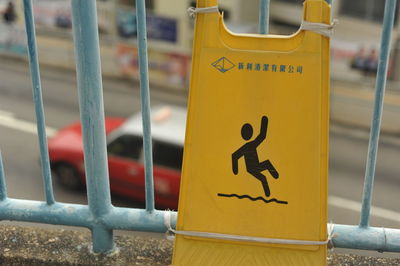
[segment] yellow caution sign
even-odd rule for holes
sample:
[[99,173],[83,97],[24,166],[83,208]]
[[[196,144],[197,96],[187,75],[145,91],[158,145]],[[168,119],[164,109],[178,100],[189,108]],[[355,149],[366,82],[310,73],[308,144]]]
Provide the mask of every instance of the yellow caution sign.
[[[196,13],[196,20],[188,116],[176,237],[173,259],[173,265],[326,265],[327,215],[327,184],[329,77],[329,38],[314,28],[330,25],[330,7],[324,0],[307,0],[304,4],[304,20],[310,27],[290,36],[239,35],[229,32],[225,27],[222,16],[218,12]],[[217,0],[199,0],[198,8],[217,6]]]

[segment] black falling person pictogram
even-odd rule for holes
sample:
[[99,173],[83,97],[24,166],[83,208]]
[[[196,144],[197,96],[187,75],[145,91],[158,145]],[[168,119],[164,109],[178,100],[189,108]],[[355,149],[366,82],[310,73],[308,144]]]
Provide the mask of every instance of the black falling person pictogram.
[[268,170],[272,177],[276,179],[279,178],[279,174],[269,160],[259,162],[257,148],[266,138],[268,123],[268,118],[264,115],[261,120],[261,124],[260,131],[259,135],[253,140],[249,141],[252,137],[253,133],[253,129],[250,124],[246,123],[242,126],[241,132],[242,138],[249,142],[245,143],[245,144],[232,154],[232,169],[234,174],[237,175],[238,173],[238,160],[243,156],[244,158],[247,172],[254,176],[261,182],[266,196],[269,197],[271,193],[269,187],[266,177],[261,172],[265,170]]

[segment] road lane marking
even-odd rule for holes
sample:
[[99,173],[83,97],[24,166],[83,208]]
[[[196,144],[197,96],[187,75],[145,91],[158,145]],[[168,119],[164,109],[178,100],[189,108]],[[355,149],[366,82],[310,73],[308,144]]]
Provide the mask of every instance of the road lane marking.
[[[361,213],[361,203],[356,201],[335,196],[329,196],[328,199],[328,204],[332,206],[357,212]],[[400,213],[394,211],[379,207],[371,206],[371,216],[372,216],[389,220],[397,222],[400,222]]]
[[[33,134],[37,134],[37,127],[36,123],[23,120],[15,118],[15,114],[6,111],[0,110],[0,126],[3,126],[17,130]],[[46,133],[48,137],[50,137],[54,136],[57,130],[55,128],[47,127],[46,128]]]
[[0,116],[14,117],[15,115],[16,114],[7,111],[1,110],[0,111]]

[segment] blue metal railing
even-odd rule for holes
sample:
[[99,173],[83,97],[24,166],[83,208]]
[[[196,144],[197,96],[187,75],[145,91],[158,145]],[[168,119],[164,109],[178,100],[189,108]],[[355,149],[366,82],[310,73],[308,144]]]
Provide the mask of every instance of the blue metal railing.
[[270,0],[260,0],[259,15],[259,33],[262,34],[268,34],[269,30],[269,12]]
[[377,76],[375,88],[375,99],[374,103],[372,124],[371,128],[368,152],[368,158],[366,168],[362,206],[360,225],[362,227],[368,227],[369,223],[370,209],[372,198],[372,194],[376,163],[382,115],[383,107],[383,103],[386,83],[388,68],[391,39],[394,21],[396,6],[396,0],[386,0],[382,35],[381,39],[379,63],[377,71]]
[[151,133],[150,112],[149,78],[148,75],[147,41],[145,1],[136,1],[137,26],[138,28],[138,46],[139,58],[140,80],[141,104],[142,113],[143,133],[144,160],[145,168],[145,179],[146,201],[146,210],[150,212],[154,211],[154,189],[153,172],[152,149]]
[[[0,155],[0,220],[14,220],[87,227],[92,233],[94,252],[109,252],[114,249],[113,234],[114,229],[159,232],[164,232],[168,229],[164,226],[164,211],[154,210],[153,176],[150,117],[150,107],[145,10],[145,0],[136,0],[141,99],[144,137],[146,198],[146,210],[114,207],[111,202],[108,177],[106,144],[104,126],[104,115],[99,44],[95,0],[72,0],[73,29],[77,63],[77,71],[81,120],[83,133],[85,164],[87,183],[88,205],[57,203],[54,198],[51,178],[40,78],[34,23],[31,0],[24,0],[24,10],[26,29],[28,40],[28,53],[32,79],[32,84],[36,115],[46,202],[41,202],[8,198],[1,154]],[[375,250],[382,251],[400,252],[400,229],[377,228],[368,226],[382,112],[391,36],[395,12],[396,0],[386,0],[385,12],[376,87],[376,92],[364,187],[364,192],[360,225],[356,226],[335,224],[332,241],[335,247]],[[259,33],[267,35],[269,26],[269,0],[260,0]],[[173,228],[176,222],[176,212],[172,212],[171,221]]]
[[339,247],[365,249],[383,251],[400,252],[400,229],[390,229],[369,227],[369,222],[376,163],[382,115],[384,97],[388,68],[389,56],[391,40],[391,33],[392,35],[397,0],[386,0],[385,6],[383,26],[380,49],[380,53],[375,90],[375,96],[368,152],[364,185],[360,223],[358,226],[339,225],[335,225],[334,234],[341,236],[333,238],[334,245]]
[[[91,230],[93,241],[93,251],[97,253],[110,251],[114,250],[113,229],[161,232],[167,232],[164,223],[164,212],[154,210],[154,196],[152,168],[149,88],[148,80],[145,0],[136,0],[136,9],[138,21],[138,39],[141,82],[141,91],[144,137],[146,180],[146,210],[113,207],[111,203],[107,163],[106,140],[104,122],[104,108],[103,101],[97,16],[95,0],[72,0],[73,33],[76,55],[77,77],[84,149],[85,167],[87,187],[88,206],[84,205],[59,203],[54,200],[51,178],[43,105],[34,23],[31,0],[24,0],[24,11],[26,28],[28,40],[28,50],[37,123],[45,190],[46,202],[12,199],[7,197],[5,178],[2,161],[0,156],[0,220],[14,220],[87,227]],[[171,220],[172,226],[175,227],[176,213],[172,213]]]
[[[87,188],[88,203],[91,215],[95,221],[100,220],[109,213],[112,206],[109,185],[106,140],[102,88],[98,26],[96,12],[96,5],[95,1],[90,1],[72,0],[72,9],[74,41],[76,54],[77,78],[79,95],[80,111],[84,149],[84,157]],[[105,251],[113,249],[112,231],[100,223],[96,222],[91,229],[93,233],[93,249],[97,251]]]
[[30,63],[32,85],[36,116],[39,141],[41,165],[42,169],[42,174],[44,182],[44,187],[46,202],[50,205],[55,202],[53,193],[51,173],[50,167],[46,133],[45,128],[46,127],[44,113],[40,75],[36,42],[35,28],[33,22],[32,2],[28,0],[24,0],[24,5],[25,25],[27,34],[29,65]]

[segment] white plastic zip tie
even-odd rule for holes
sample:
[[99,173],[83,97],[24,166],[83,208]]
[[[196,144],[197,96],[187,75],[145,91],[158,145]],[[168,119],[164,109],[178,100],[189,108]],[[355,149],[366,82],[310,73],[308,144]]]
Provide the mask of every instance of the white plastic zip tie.
[[334,236],[333,234],[334,226],[334,225],[331,221],[330,224],[329,222],[327,226],[328,242],[328,249],[332,250],[334,249],[334,245],[332,240]]
[[219,12],[218,6],[214,6],[210,7],[198,8],[193,7],[189,7],[187,10],[188,13],[190,17],[194,18],[197,13],[210,13]]
[[334,27],[338,22],[338,20],[334,19],[331,24],[317,23],[305,21],[302,21],[301,25],[300,26],[300,30],[306,30],[314,32],[322,35],[329,38],[332,36]]
[[180,231],[172,229],[171,224],[171,213],[168,211],[164,211],[164,224],[167,228],[167,232],[166,232],[168,240],[172,240],[175,238],[170,233],[181,235],[206,238],[226,240],[239,241],[253,242],[262,243],[279,244],[300,245],[323,245],[327,244],[331,242],[331,236],[333,229],[333,224],[328,224],[328,239],[325,241],[317,241],[301,240],[283,239],[269,238],[255,237],[235,235],[224,234],[204,232],[190,231]]

